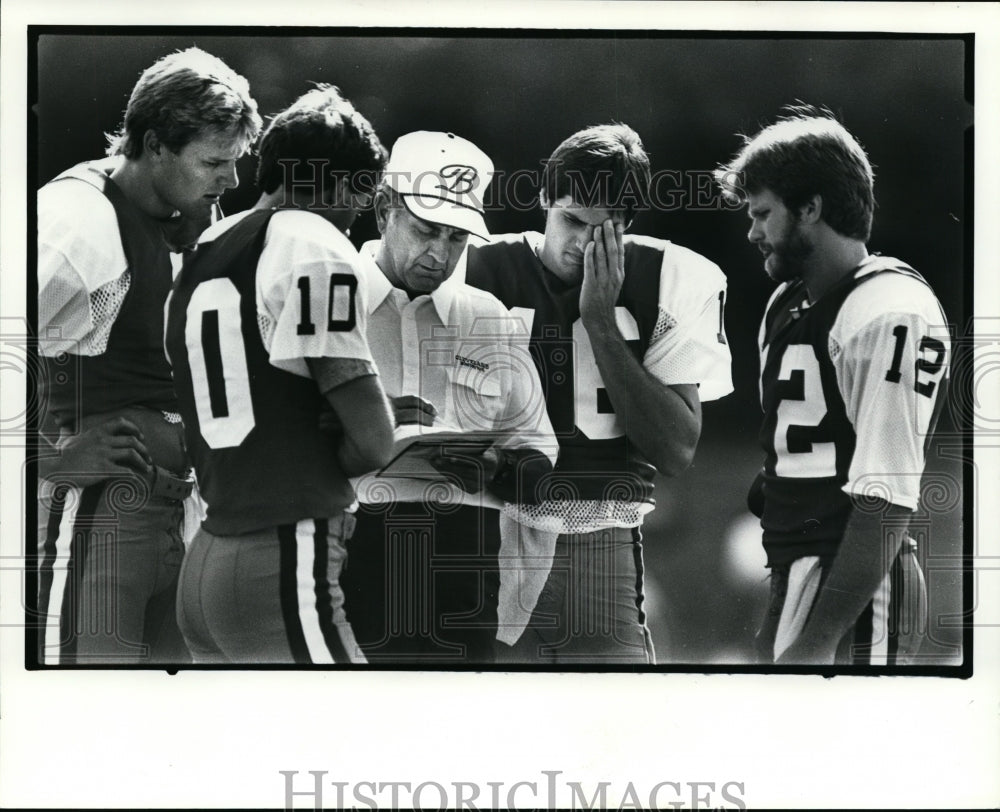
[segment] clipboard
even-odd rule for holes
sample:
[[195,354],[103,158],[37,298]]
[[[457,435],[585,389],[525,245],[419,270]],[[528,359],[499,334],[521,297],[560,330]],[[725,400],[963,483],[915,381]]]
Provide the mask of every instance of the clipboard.
[[452,450],[457,454],[468,456],[480,456],[499,439],[494,433],[466,432],[417,426],[417,430],[405,430],[397,439],[394,446],[392,459],[374,474],[379,478],[397,478],[445,481],[446,477],[430,465],[429,459],[437,453]]

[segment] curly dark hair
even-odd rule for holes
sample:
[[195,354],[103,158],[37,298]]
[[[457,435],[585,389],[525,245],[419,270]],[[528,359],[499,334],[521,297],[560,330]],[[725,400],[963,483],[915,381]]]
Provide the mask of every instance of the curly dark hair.
[[323,189],[331,179],[346,179],[352,191],[373,193],[377,187],[388,155],[369,121],[332,85],[321,84],[304,94],[289,107],[274,117],[263,134],[258,148],[259,160],[256,178],[257,186],[266,194],[281,188],[312,186]]

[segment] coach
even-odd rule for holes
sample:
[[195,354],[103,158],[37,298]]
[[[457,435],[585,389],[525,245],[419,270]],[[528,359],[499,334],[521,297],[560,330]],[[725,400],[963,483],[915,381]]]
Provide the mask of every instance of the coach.
[[482,202],[494,165],[473,143],[449,133],[419,131],[401,137],[394,145],[374,207],[382,240],[364,245],[361,254],[368,259],[368,341],[387,393],[393,401],[399,433],[443,429],[494,439],[485,454],[459,453],[445,446],[429,461],[440,474],[435,480],[370,474],[356,483],[360,506],[344,579],[348,616],[369,662],[444,665],[493,662],[497,628],[499,512],[504,503],[534,499],[537,482],[552,469],[556,446],[537,373],[524,345],[513,339],[510,312],[494,297],[452,277],[471,233],[486,236]]

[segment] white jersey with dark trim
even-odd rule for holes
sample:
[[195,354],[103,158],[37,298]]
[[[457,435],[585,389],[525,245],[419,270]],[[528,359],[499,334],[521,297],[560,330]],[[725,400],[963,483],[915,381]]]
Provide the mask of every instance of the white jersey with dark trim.
[[[494,237],[489,244],[468,248],[466,282],[491,292],[501,300],[530,339],[530,349],[545,390],[547,410],[561,447],[548,498],[538,507],[522,508],[516,519],[531,526],[563,532],[586,532],[609,527],[637,527],[653,505],[653,466],[628,439],[603,380],[579,312],[580,285],[567,285],[545,268],[538,257],[543,235],[532,232]],[[625,278],[616,308],[616,321],[623,338],[644,368],[664,385],[696,384],[702,400],[712,400],[731,392],[731,359],[723,325],[726,279],[717,265],[688,249],[651,237],[627,235],[624,240]]]
[[348,359],[340,383],[376,373],[365,337],[364,287],[357,273],[358,253],[332,224],[313,213],[294,211],[253,211],[207,232],[178,278],[169,303],[167,341],[188,444],[208,508],[204,528],[215,535],[233,535],[313,518],[332,517],[352,503],[355,494],[337,462],[338,435],[320,428],[330,407],[308,369],[306,358]]
[[917,507],[927,443],[941,405],[950,355],[948,324],[936,298],[922,277],[899,260],[872,255],[852,274],[815,302],[810,302],[801,281],[783,284],[771,298],[761,330],[761,399],[764,415],[760,439],[767,455],[762,475],[764,543],[773,564],[806,555],[832,554],[843,535],[853,496],[875,496],[912,510]]

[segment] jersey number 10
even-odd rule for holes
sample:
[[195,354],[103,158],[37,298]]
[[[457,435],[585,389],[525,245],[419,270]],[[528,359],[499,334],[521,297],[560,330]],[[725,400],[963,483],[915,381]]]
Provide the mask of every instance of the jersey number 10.
[[[201,436],[210,448],[220,449],[239,445],[253,429],[255,422],[241,315],[241,297],[232,280],[223,277],[202,282],[194,292],[187,306],[185,340]],[[356,277],[348,274],[330,274],[326,329],[331,332],[348,331],[356,325]],[[295,329],[298,336],[315,336],[316,328],[311,315],[311,277],[302,276],[296,281],[300,296],[299,319]]]

